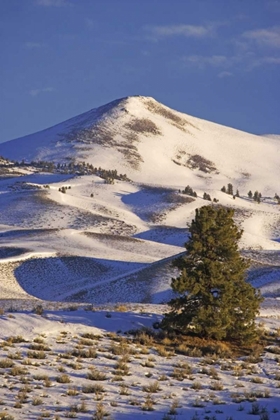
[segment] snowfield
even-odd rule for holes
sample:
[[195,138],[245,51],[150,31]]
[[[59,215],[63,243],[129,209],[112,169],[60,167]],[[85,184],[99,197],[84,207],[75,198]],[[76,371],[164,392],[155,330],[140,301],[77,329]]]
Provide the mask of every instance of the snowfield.
[[[127,175],[131,181],[116,180],[112,185],[99,176],[61,173],[44,173],[31,166],[13,166],[10,161],[0,158],[0,404],[0,417],[5,410],[16,419],[61,418],[75,416],[80,419],[91,419],[99,404],[115,419],[137,419],[147,415],[154,419],[205,419],[238,420],[252,418],[251,410],[262,420],[278,418],[280,385],[278,351],[268,348],[257,363],[216,358],[211,363],[198,356],[168,354],[160,355],[153,344],[146,343],[145,348],[129,339],[125,354],[114,354],[112,345],[121,346],[114,332],[122,336],[125,331],[152,325],[161,318],[172,295],[170,280],[178,274],[170,262],[185,250],[184,244],[188,239],[188,225],[194,217],[196,208],[210,204],[203,196],[205,192],[220,205],[235,208],[235,221],[244,232],[240,244],[241,252],[252,261],[247,280],[260,289],[264,299],[258,321],[278,340],[280,323],[280,206],[274,196],[279,193],[279,136],[256,136],[186,115],[170,109],[150,98],[130,97],[116,101],[38,133],[0,145],[0,154],[6,158],[20,160],[51,160],[57,163],[83,162]],[[96,383],[87,377],[92,366],[107,375],[105,381],[97,381],[104,391],[84,392],[83,387]],[[115,380],[115,365],[125,356],[128,370],[122,381]],[[180,381],[171,375],[175,368],[188,369],[192,369]],[[41,343],[45,358],[29,357],[27,353],[35,349]],[[230,183],[239,191],[239,198],[220,191]],[[248,197],[248,190],[262,192],[260,204]],[[78,346],[83,351],[92,347],[93,357],[82,357],[74,349]],[[181,193],[188,184],[197,194],[196,198]],[[156,381],[159,388],[154,394],[146,389]],[[58,382],[57,376],[67,374],[70,382]],[[44,309],[42,316],[32,312],[39,304]],[[153,406],[154,411],[145,411],[145,404]],[[89,334],[91,341],[86,344],[84,334]],[[85,404],[87,411],[77,411]],[[198,381],[201,387],[192,386]]]
[[[254,356],[234,358],[222,355],[202,356],[194,349],[189,349],[192,354],[177,354],[153,343],[144,332],[139,342],[123,334],[128,331],[152,326],[154,322],[160,321],[163,312],[166,308],[161,305],[135,305],[79,308],[79,305],[62,308],[62,304],[54,310],[54,304],[46,305],[41,315],[29,312],[33,302],[29,302],[29,311],[8,311],[1,315],[0,370],[1,377],[0,398],[1,404],[0,413],[14,419],[63,418],[94,419],[109,418],[117,420],[150,418],[155,419],[222,419],[249,420],[255,413],[259,419],[269,418],[277,420],[280,408],[279,391],[279,347],[270,345],[261,356]],[[279,331],[279,316],[269,319],[269,330],[277,335]],[[102,417],[100,413],[108,415]]]

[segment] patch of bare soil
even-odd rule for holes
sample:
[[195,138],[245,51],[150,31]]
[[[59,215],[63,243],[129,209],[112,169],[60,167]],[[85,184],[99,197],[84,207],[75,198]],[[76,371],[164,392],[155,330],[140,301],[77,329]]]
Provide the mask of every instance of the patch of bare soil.
[[146,118],[133,118],[132,120],[124,125],[125,128],[128,128],[133,131],[137,133],[146,134],[150,134],[157,135],[161,134],[161,132],[154,122]]
[[186,131],[185,126],[188,125],[194,127],[192,128],[197,128],[191,123],[185,119],[182,118],[175,113],[161,105],[160,104],[150,100],[146,100],[145,102],[145,106],[146,106],[148,110],[152,112],[162,116],[167,119],[171,121],[172,125],[176,126],[178,128],[183,131]]
[[217,171],[217,169],[214,164],[214,163],[201,156],[196,154],[197,155],[191,155],[187,161],[187,166],[192,169],[197,169],[201,171],[206,173],[210,173],[216,171]]

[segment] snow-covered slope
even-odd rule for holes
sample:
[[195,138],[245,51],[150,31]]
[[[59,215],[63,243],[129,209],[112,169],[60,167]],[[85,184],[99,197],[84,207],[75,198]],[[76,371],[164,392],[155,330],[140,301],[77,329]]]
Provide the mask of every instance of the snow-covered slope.
[[[144,402],[150,398],[144,387],[159,382],[158,396],[152,398],[154,409],[149,418],[158,419],[176,417],[201,419],[220,418],[249,419],[254,409],[263,418],[276,418],[279,410],[279,369],[275,361],[279,332],[280,301],[280,208],[274,195],[280,195],[278,158],[280,142],[277,136],[255,136],[185,115],[169,109],[150,98],[134,97],[121,99],[38,133],[0,145],[0,155],[13,159],[68,161],[81,160],[106,169],[115,169],[128,175],[132,182],[123,177],[110,184],[95,174],[81,176],[60,172],[44,173],[38,165],[31,166],[17,165],[0,157],[0,351],[3,385],[0,389],[2,418],[32,418],[57,416],[87,418],[94,413],[99,404],[117,419],[139,419],[146,415]],[[217,199],[218,205],[235,208],[235,222],[244,230],[240,246],[243,254],[253,260],[247,281],[260,289],[264,298],[259,319],[270,331],[276,345],[266,351],[256,364],[257,349],[251,364],[248,359],[224,360],[220,355],[201,359],[193,348],[190,355],[159,352],[153,344],[143,347],[129,338],[127,343],[129,376],[120,385],[115,376],[121,356],[112,356],[113,346],[124,345],[124,337],[117,345],[115,333],[152,325],[161,319],[166,306],[158,304],[167,302],[172,296],[170,281],[177,273],[170,262],[185,250],[184,243],[188,239],[187,224],[194,217],[195,209],[211,203],[203,199],[204,191]],[[97,350],[94,366],[104,374],[104,394],[86,395],[85,386],[93,387],[88,372],[92,372],[92,359],[87,358],[88,345]],[[230,182],[239,191],[239,198],[222,192],[220,188]],[[190,366],[193,372],[182,379],[175,377],[174,371]],[[248,190],[262,192],[260,204],[248,198]],[[188,184],[198,193],[196,198],[180,193]],[[38,348],[46,350],[40,352],[45,359],[34,362],[37,352],[29,351]],[[33,380],[22,388],[18,385],[29,376]],[[65,372],[66,382],[61,383],[58,372]],[[35,307],[37,314],[29,312]],[[77,359],[77,349],[82,352]]]
[[240,357],[235,354],[226,356],[229,352],[227,344],[205,342],[200,344],[202,349],[197,347],[197,339],[193,338],[193,342],[182,340],[180,344],[175,344],[165,338],[160,346],[144,331],[137,341],[125,332],[142,328],[151,328],[162,319],[163,308],[158,305],[126,305],[101,308],[87,306],[86,310],[77,305],[64,305],[64,310],[45,303],[42,316],[31,312],[31,308],[36,308],[36,302],[30,302],[28,310],[10,313],[8,309],[0,314],[0,360],[1,364],[0,411],[1,418],[18,420],[75,418],[81,420],[97,419],[134,420],[190,419],[197,420],[227,420],[278,419],[280,407],[279,394],[279,365],[278,361],[279,323],[276,318],[266,322],[265,327],[270,334],[270,344],[259,357],[260,346],[256,346],[253,355]]
[[[78,176],[36,173],[23,176],[0,179],[0,297],[7,299],[13,298],[24,299],[29,295],[46,300],[60,300],[83,301],[95,303],[121,302],[165,302],[171,297],[170,280],[176,273],[169,262],[184,250],[183,244],[187,239],[187,224],[194,216],[195,208],[210,203],[202,199],[203,190],[197,190],[199,196],[194,199],[170,188],[154,187],[121,181],[109,184],[97,176]],[[241,190],[240,197],[235,198],[220,191],[209,190],[205,184],[205,190],[214,194],[222,205],[233,207],[236,211],[236,221],[244,230],[240,247],[259,263],[251,278],[255,285],[263,288],[267,298],[280,296],[278,281],[279,270],[280,232],[279,228],[280,210],[273,197],[264,197],[260,204],[248,199],[247,194]],[[67,186],[66,193],[59,192],[62,186]]]
[[[4,175],[0,179],[0,297],[22,299],[29,295],[46,300],[63,300],[98,303],[119,302],[165,302],[171,297],[170,280],[177,273],[170,266],[170,259],[184,251],[184,243],[187,239],[187,224],[193,217],[196,208],[210,203],[202,198],[205,191],[221,205],[234,208],[236,221],[244,231],[240,246],[255,262],[249,281],[262,289],[264,295],[278,306],[280,267],[280,208],[273,196],[280,193],[279,181],[280,171],[278,160],[280,143],[278,139],[256,136],[176,112],[150,98],[142,97],[130,97],[118,100],[38,133],[0,145],[0,155],[17,160],[52,160],[56,162],[83,161],[105,169],[115,169],[120,173],[126,173],[133,182],[116,180],[114,184],[109,184],[96,175],[77,176],[64,173],[40,173],[38,167],[12,166],[8,160],[0,160]],[[229,183],[233,183],[234,193],[238,187],[240,197],[233,197],[220,190]],[[261,192],[262,198],[259,204],[247,197],[248,190]],[[196,199],[180,193],[188,184],[198,193]]]
[[257,136],[199,119],[173,110],[148,97],[135,96],[120,99],[85,113],[53,127],[28,136],[0,144],[0,154],[11,159],[20,160],[46,160],[58,162],[83,161],[107,169],[115,169],[122,173],[126,173],[133,181],[176,186],[183,184],[187,178],[189,185],[195,183],[197,187],[204,188],[206,182],[209,188],[220,189],[222,185],[231,182],[239,187],[258,189],[271,194],[277,190],[280,171],[278,161],[280,142],[275,138]]

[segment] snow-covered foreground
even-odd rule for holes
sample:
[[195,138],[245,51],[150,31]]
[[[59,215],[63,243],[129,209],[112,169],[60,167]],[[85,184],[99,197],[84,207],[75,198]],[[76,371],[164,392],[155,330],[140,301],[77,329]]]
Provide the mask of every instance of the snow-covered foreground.
[[[100,412],[108,413],[111,419],[120,420],[140,419],[148,417],[152,419],[215,419],[219,420],[231,419],[238,420],[251,419],[253,410],[259,419],[278,419],[280,408],[279,389],[280,385],[279,364],[279,347],[272,345],[260,356],[235,358],[216,356],[200,357],[196,349],[192,349],[193,357],[168,351],[168,342],[163,345],[155,345],[144,332],[139,343],[123,333],[129,330],[150,327],[161,318],[164,307],[156,305],[142,305],[80,308],[72,305],[67,309],[47,309],[40,315],[27,311],[4,312],[0,317],[0,414],[1,418],[27,419],[52,418],[102,419]],[[279,318],[270,319],[270,333],[279,334]]]
[[[31,174],[12,178],[0,179],[0,293],[1,299],[34,297],[42,300],[90,302],[95,304],[121,302],[134,302],[159,303],[166,302],[171,298],[170,279],[177,273],[170,263],[174,257],[184,251],[184,243],[187,239],[187,224],[194,216],[195,208],[210,203],[202,199],[202,191],[196,190],[199,196],[195,199],[179,193],[177,189],[117,181],[110,186],[97,176],[74,176],[51,174]],[[265,297],[280,297],[279,278],[279,215],[279,207],[272,198],[266,197],[259,205],[240,192],[240,197],[235,199],[219,190],[214,193],[220,204],[233,207],[236,211],[236,221],[244,231],[240,246],[254,262],[249,278],[255,286],[261,288]],[[58,191],[63,185],[68,187],[65,194]]]
[[[113,333],[149,326],[161,318],[164,305],[172,296],[170,281],[177,273],[170,262],[185,250],[184,245],[188,238],[187,224],[194,218],[196,208],[213,203],[202,198],[206,192],[220,205],[235,208],[235,222],[244,230],[240,245],[241,252],[252,260],[247,280],[260,289],[264,298],[259,321],[276,334],[280,317],[280,207],[274,195],[279,193],[279,139],[255,136],[178,113],[149,98],[133,97],[116,101],[39,133],[1,145],[0,151],[6,157],[18,159],[53,159],[56,163],[84,161],[84,169],[91,165],[128,174],[132,182],[116,180],[112,185],[96,175],[74,175],[58,173],[38,173],[36,167],[18,165],[15,170],[12,162],[0,158],[0,310],[0,383],[0,420],[8,412],[16,419],[27,419],[75,417],[82,419],[92,418],[96,410],[108,412],[115,419],[137,419],[147,415],[154,419],[237,420],[250,418],[253,410],[261,420],[277,418],[280,405],[278,397],[280,382],[278,356],[280,350],[267,351],[256,364],[249,360],[225,360],[220,357],[213,359],[170,354],[164,349],[159,349],[145,337],[145,345],[116,337]],[[249,190],[263,194],[259,204],[247,196]],[[234,194],[238,188],[239,196],[234,197],[220,190],[232,183]],[[196,198],[180,193],[188,184],[197,194]],[[38,304],[44,307],[43,317],[31,312]],[[95,311],[80,309],[86,305],[94,305]]]
[[[280,194],[278,181],[280,176],[278,159],[280,143],[278,137],[256,136],[196,118],[170,109],[152,98],[135,96],[117,100],[38,133],[0,145],[0,152],[6,158],[36,160],[34,166],[14,165],[7,160],[0,157],[0,298],[33,298],[55,301],[73,301],[93,303],[136,302],[163,303],[171,298],[170,279],[177,273],[170,265],[170,261],[184,250],[184,244],[188,238],[187,225],[194,216],[196,208],[209,204],[203,197],[205,192],[220,205],[234,208],[236,221],[244,231],[240,246],[241,250],[255,261],[248,280],[260,288],[266,298],[279,298],[280,207],[274,194]],[[112,185],[96,175],[71,175],[66,172],[72,168],[73,173],[82,171],[74,168],[78,162],[85,174],[94,166],[128,175],[132,182],[116,181]],[[52,160],[50,166],[55,173],[38,173],[38,160]],[[197,199],[180,193],[188,184],[197,194]],[[248,196],[249,190],[263,194],[259,204]],[[232,185],[234,195],[238,191],[238,197],[222,192],[220,188]]]

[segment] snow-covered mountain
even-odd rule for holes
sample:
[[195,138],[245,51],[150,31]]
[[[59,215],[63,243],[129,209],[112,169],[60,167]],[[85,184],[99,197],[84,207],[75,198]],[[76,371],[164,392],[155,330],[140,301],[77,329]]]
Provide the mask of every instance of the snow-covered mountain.
[[278,159],[280,148],[280,144],[277,138],[257,136],[190,116],[173,110],[148,97],[135,96],[116,100],[108,104],[92,110],[43,131],[0,144],[0,155],[15,160],[44,160],[57,162],[82,161],[107,169],[115,169],[120,173],[126,173],[133,181],[176,186],[186,182],[190,185],[194,183],[203,189],[206,182],[209,188],[219,189],[230,181],[238,188],[247,188],[258,189],[271,194],[277,190],[280,171]]
[[[118,100],[35,134],[0,144],[0,155],[13,160],[68,162],[82,162],[127,175],[132,181],[123,178],[110,185],[96,173],[82,176],[65,172],[44,173],[38,166],[13,165],[9,160],[0,159],[0,293],[3,298],[16,297],[20,299],[32,296],[49,300],[74,300],[98,303],[123,301],[160,303],[171,297],[170,278],[176,274],[170,266],[170,260],[183,251],[187,235],[186,225],[194,216],[195,209],[211,203],[203,198],[205,192],[222,205],[234,208],[236,221],[244,231],[240,245],[243,251],[251,256],[258,264],[250,276],[252,283],[260,288],[268,299],[279,296],[280,207],[274,193],[280,195],[279,138],[253,135],[196,118],[172,110],[151,98],[137,96]],[[234,192],[239,189],[239,198],[222,192],[221,187],[233,184]],[[260,204],[248,197],[248,190],[261,192],[262,196]],[[188,184],[197,194],[196,198],[180,193]]]
[[[256,136],[176,112],[150,98],[132,97],[118,100],[35,134],[0,144],[0,176],[0,352],[3,384],[0,388],[1,418],[27,418],[57,417],[56,412],[63,416],[84,418],[97,413],[97,407],[103,407],[116,418],[142,419],[147,400],[156,408],[151,415],[154,420],[174,417],[206,419],[205,413],[214,413],[238,420],[250,418],[252,413],[272,419],[280,409],[278,388],[279,370],[275,358],[279,337],[280,299],[280,235],[279,136]],[[185,251],[184,244],[188,238],[187,225],[194,216],[196,208],[209,204],[204,192],[211,196],[212,204],[235,208],[235,222],[244,230],[240,243],[241,252],[252,260],[247,280],[261,291],[264,298],[258,319],[270,334],[267,350],[258,358],[258,346],[254,351],[253,358],[226,359],[227,345],[213,346],[214,356],[200,358],[200,349],[189,345],[177,346],[181,354],[173,354],[172,348],[152,345],[143,345],[123,336],[118,344],[115,337],[131,329],[151,327],[160,321],[166,309],[165,303],[173,296],[169,281],[178,273],[169,262]],[[88,352],[96,348],[95,372],[104,372],[104,400],[86,393],[92,391],[92,359],[88,359]],[[55,166],[41,160],[71,163],[81,161],[106,170],[115,170],[131,178],[116,176],[114,182],[98,170],[89,171],[89,165]],[[119,347],[129,354],[123,373],[127,379],[119,385],[121,356],[116,356],[112,349]],[[230,183],[240,192],[237,196],[220,191]],[[262,194],[259,203],[248,196],[249,189]],[[159,383],[156,398],[151,398],[148,386]],[[181,191],[189,184],[198,196],[190,196]],[[20,389],[19,384],[29,376],[32,381]],[[189,373],[183,377],[175,376],[176,371]],[[68,380],[61,381],[57,371],[66,372],[62,376]],[[21,160],[34,161],[32,165],[24,165]],[[39,352],[45,358],[37,361]],[[68,382],[76,384],[73,390]],[[216,410],[217,403],[223,410]]]

